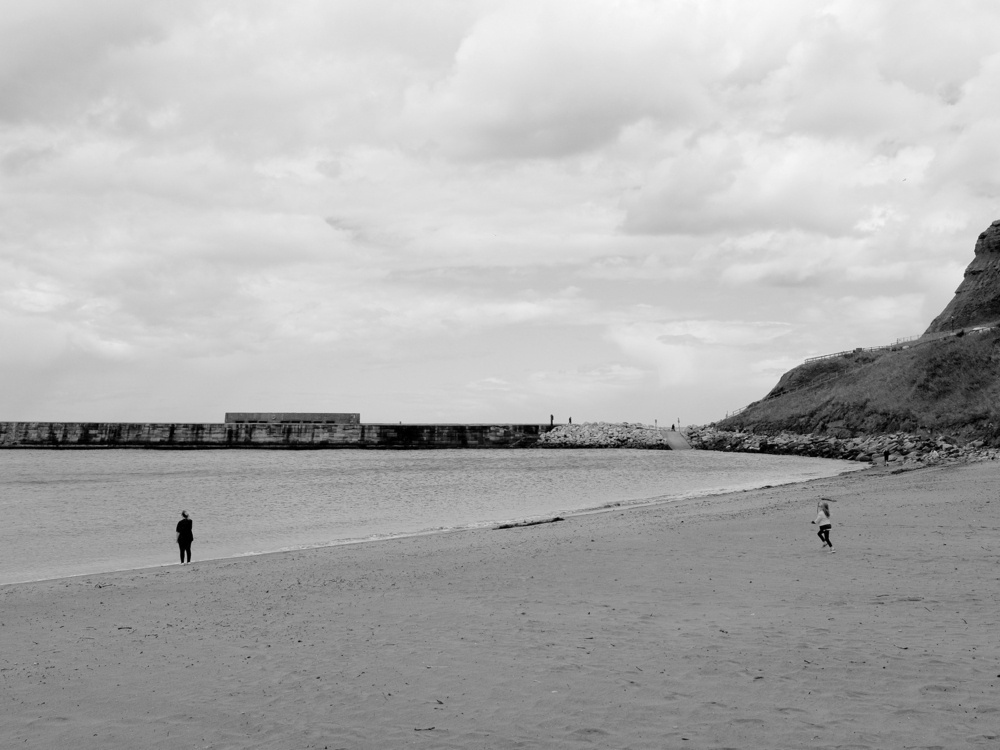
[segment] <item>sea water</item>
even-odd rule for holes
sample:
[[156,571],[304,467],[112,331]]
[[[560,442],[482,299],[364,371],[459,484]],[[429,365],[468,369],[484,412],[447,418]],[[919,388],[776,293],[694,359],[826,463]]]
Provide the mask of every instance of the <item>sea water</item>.
[[160,451],[156,450],[0,450],[0,584],[173,564],[179,561],[174,529],[183,509],[194,519],[194,561],[495,525],[613,507],[654,503],[830,476],[859,467],[848,462],[797,457],[695,451],[659,451],[619,449],[366,451],[360,450],[287,451],[249,450]]

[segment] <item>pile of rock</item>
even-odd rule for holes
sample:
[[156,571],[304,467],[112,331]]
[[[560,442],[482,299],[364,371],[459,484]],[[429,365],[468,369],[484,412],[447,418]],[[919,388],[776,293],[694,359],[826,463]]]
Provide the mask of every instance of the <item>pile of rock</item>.
[[562,425],[540,435],[535,447],[550,448],[619,448],[670,449],[665,430],[639,423],[611,423],[600,422],[590,423]]
[[944,435],[932,437],[901,433],[843,438],[811,434],[802,435],[784,432],[773,435],[718,430],[710,426],[685,428],[684,434],[694,449],[740,452],[752,452],[807,456],[867,462],[882,462],[887,450],[889,463],[919,465],[995,460],[998,455],[997,449],[986,447],[981,440],[963,444],[958,440]]

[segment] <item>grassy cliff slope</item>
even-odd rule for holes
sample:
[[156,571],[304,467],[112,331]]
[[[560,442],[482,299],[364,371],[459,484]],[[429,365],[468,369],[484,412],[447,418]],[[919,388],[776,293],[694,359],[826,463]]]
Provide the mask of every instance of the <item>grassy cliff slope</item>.
[[969,440],[983,440],[990,446],[1000,445],[1000,329],[940,339],[893,351],[861,352],[804,364],[786,373],[766,397],[716,425],[721,429],[746,430],[767,434],[783,430],[799,433],[824,433],[843,437],[900,431],[933,434],[946,433]]

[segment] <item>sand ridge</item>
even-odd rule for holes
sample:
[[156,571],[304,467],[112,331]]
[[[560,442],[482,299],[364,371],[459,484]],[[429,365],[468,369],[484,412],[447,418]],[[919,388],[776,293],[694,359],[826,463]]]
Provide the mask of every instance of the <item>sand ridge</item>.
[[[1000,584],[995,491],[1000,465],[988,463],[894,474],[882,468],[801,484],[569,518],[563,522],[498,531],[481,530],[202,563],[192,565],[0,587],[0,747],[427,748],[773,748],[1000,747],[1000,649],[994,632]],[[834,555],[822,551],[811,522],[819,496],[832,498]]]

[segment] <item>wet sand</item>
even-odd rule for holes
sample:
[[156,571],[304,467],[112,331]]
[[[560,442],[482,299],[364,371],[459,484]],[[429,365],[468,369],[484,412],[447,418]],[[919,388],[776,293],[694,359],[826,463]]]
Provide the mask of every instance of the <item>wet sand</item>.
[[[651,507],[572,517],[562,522],[508,529],[472,531],[202,563],[180,566],[0,587],[0,746],[35,748],[773,748],[1000,748],[1000,546],[997,542],[1000,462],[899,473],[878,469],[800,484]],[[834,555],[822,551],[812,521],[819,496],[832,497]]]

